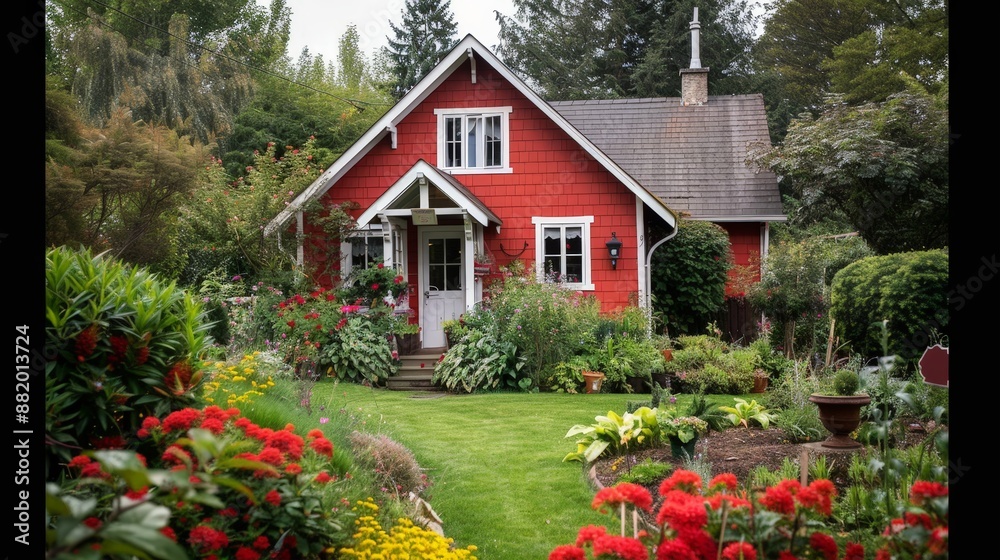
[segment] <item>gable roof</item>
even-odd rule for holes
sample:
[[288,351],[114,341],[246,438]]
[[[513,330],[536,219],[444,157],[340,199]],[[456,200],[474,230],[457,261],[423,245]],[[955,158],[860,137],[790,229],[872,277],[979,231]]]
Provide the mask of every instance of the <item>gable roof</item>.
[[[357,222],[358,227],[364,227],[388,207],[402,197],[424,178],[440,190],[452,201],[467,211],[470,216],[483,226],[488,226],[491,222],[501,226],[503,221],[458,180],[423,159],[419,159],[408,171],[389,188],[358,217]],[[448,211],[439,207],[438,211]]]
[[762,94],[709,96],[706,104],[684,106],[680,98],[653,98],[549,102],[555,109],[647,189],[675,210],[688,213],[692,219],[718,221],[785,221],[776,176],[770,171],[756,172],[744,163],[751,141],[770,142]]
[[468,60],[478,56],[504,78],[567,134],[602,166],[620,181],[639,199],[666,222],[672,228],[676,227],[677,215],[661,200],[652,194],[626,172],[610,157],[573,126],[557,111],[529,87],[489,50],[470,34],[461,41],[423,78],[356,142],[348,149],[310,185],[297,196],[274,218],[265,226],[264,235],[270,235],[283,226],[310,201],[323,195],[377,144],[388,135],[395,135],[395,126],[422,102],[447,78]]

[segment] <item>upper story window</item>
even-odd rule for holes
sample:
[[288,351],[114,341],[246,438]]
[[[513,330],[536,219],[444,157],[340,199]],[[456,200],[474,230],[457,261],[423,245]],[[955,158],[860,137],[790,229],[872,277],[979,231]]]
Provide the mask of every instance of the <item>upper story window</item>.
[[464,173],[508,173],[512,171],[509,165],[509,117],[512,107],[435,109],[438,120],[438,167],[450,171],[460,171]]
[[579,216],[577,217],[533,217],[532,221],[536,229],[536,267],[543,281],[560,283],[581,290],[594,290],[591,273],[590,250],[590,226],[593,222],[593,216]]

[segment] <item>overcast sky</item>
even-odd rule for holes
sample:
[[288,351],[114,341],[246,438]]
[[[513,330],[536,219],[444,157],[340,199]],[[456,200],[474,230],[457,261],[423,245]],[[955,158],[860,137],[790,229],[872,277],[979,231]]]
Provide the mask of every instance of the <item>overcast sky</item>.
[[[356,25],[360,38],[359,44],[365,55],[370,55],[386,44],[386,36],[393,34],[389,25],[390,20],[397,25],[401,22],[405,0],[285,0],[292,13],[288,54],[294,61],[301,52],[303,47],[308,47],[312,55],[321,54],[326,62],[336,61],[338,43],[350,23]],[[512,0],[451,0],[450,7],[457,25],[457,38],[461,39],[470,33],[488,48],[494,49],[498,42],[499,26],[495,19],[494,10],[506,15],[513,15],[514,11]],[[268,0],[257,0],[263,5],[267,6]]]

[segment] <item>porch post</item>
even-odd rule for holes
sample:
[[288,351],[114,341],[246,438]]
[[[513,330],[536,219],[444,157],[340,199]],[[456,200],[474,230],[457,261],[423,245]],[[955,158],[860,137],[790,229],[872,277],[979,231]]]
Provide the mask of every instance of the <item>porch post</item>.
[[475,303],[475,292],[474,263],[475,249],[472,219],[467,212],[463,212],[464,230],[465,233],[464,238],[462,254],[463,268],[463,282],[466,310],[471,310]]

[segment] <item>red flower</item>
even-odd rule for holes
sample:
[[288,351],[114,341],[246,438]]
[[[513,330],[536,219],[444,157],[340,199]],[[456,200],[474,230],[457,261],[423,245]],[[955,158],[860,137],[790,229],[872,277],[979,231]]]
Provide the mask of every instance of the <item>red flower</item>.
[[381,263],[381,262],[377,264],[377,268],[379,269],[383,269],[384,267],[384,263]]
[[258,454],[258,460],[265,463],[275,466],[281,466],[285,461],[283,453],[278,449],[274,447],[266,447]]
[[124,336],[118,334],[109,336],[109,342],[112,349],[112,354],[108,358],[109,366],[113,369],[114,365],[123,362],[126,356],[128,349],[128,339]]
[[548,555],[548,560],[585,560],[586,558],[585,551],[579,547],[571,545],[559,545]]
[[595,539],[593,543],[593,553],[595,557],[601,557],[607,555],[624,560],[648,560],[649,555],[645,546],[638,540],[634,538],[614,535],[604,535]]
[[637,508],[647,511],[651,511],[652,507],[652,496],[646,488],[640,485],[626,482],[615,485],[617,486],[603,488],[596,494],[591,507],[596,510],[601,510],[604,505],[616,507],[624,503],[630,504]]
[[864,560],[865,556],[864,546],[857,543],[848,543],[846,546],[844,555],[842,560]]
[[377,291],[379,289],[379,285],[378,283],[374,283],[370,286],[373,291]]
[[148,359],[149,355],[149,347],[143,347],[138,349],[136,356],[136,362],[138,365],[142,365],[146,363]]
[[141,426],[146,429],[150,430],[160,426],[160,421],[157,417],[153,416],[148,416],[143,419]]
[[294,329],[295,325],[296,324],[294,320],[291,320],[286,323],[289,327]]
[[92,459],[88,456],[84,455],[77,455],[71,459],[67,466],[71,468],[81,468],[91,463]]
[[330,482],[333,478],[325,471],[322,471],[314,477],[314,481],[318,483],[323,484]]
[[99,529],[103,523],[99,518],[91,516],[84,519],[82,523],[88,527],[95,530]]
[[75,343],[75,353],[78,361],[83,362],[93,353],[96,348],[99,331],[98,325],[94,324],[83,330],[77,337]]
[[177,541],[177,537],[175,533],[171,527],[165,526],[158,531],[165,536],[175,542]]
[[606,534],[607,530],[604,526],[588,525],[581,528],[576,539],[576,546],[582,546],[586,543],[592,543],[597,538]]
[[192,529],[189,535],[188,542],[202,553],[206,553],[210,551],[222,549],[228,545],[228,538],[224,532],[205,525],[199,525]]
[[665,496],[664,501],[657,516],[657,523],[661,525],[668,524],[677,531],[692,530],[699,530],[704,526],[708,519],[707,511],[702,498],[679,490],[671,490]]
[[721,473],[710,480],[708,487],[711,490],[726,490],[731,491],[736,489],[738,485],[737,477],[731,473]]
[[260,550],[266,550],[270,545],[269,541],[267,537],[263,535],[257,537],[253,543],[253,548]]
[[276,507],[280,505],[281,501],[281,497],[277,490],[270,490],[265,496],[264,500]]
[[923,505],[929,499],[948,496],[948,487],[942,484],[935,482],[918,480],[912,484],[910,492],[910,500],[913,505]]
[[402,283],[403,279],[403,276],[401,275],[397,275],[394,279],[394,283],[397,284],[398,284]]
[[185,359],[173,365],[165,377],[165,382],[170,389],[176,394],[182,394],[189,386],[192,374],[192,369],[190,365]]
[[792,515],[795,511],[795,503],[793,495],[785,488],[778,486],[767,487],[764,494],[759,500],[761,505],[769,510],[786,515]]
[[259,560],[260,556],[260,553],[250,548],[241,545],[238,549],[235,555],[235,560]]
[[129,490],[125,492],[125,496],[133,500],[139,501],[147,497],[149,488],[148,486],[144,486],[137,490]]
[[695,553],[683,540],[675,539],[671,540],[665,540],[658,545],[656,555],[657,560],[697,560]]
[[817,531],[810,535],[809,543],[811,548],[823,555],[824,560],[838,560],[838,548],[836,542],[830,535]]
[[207,418],[202,421],[199,427],[208,431],[214,434],[219,435],[223,432],[224,428],[223,422],[216,418]]
[[312,439],[309,445],[317,454],[323,455],[329,458],[332,458],[334,448],[332,443],[324,437]]
[[285,471],[287,474],[294,475],[300,474],[302,471],[302,467],[297,463],[290,463],[285,466]]
[[675,489],[691,493],[695,493],[700,490],[702,483],[701,476],[692,471],[679,469],[661,483],[659,490],[660,495],[666,496],[668,492]]
[[323,431],[317,428],[312,428],[314,429],[309,430],[306,435],[307,437],[312,438],[324,437],[325,435]]
[[728,545],[722,550],[722,558],[726,560],[756,560],[757,556],[755,548],[750,543],[743,541],[745,542],[735,542]]
[[170,413],[163,421],[161,426],[164,433],[170,433],[175,431],[184,432],[190,429],[194,422],[200,418],[201,414],[198,410],[191,408],[184,408]]

